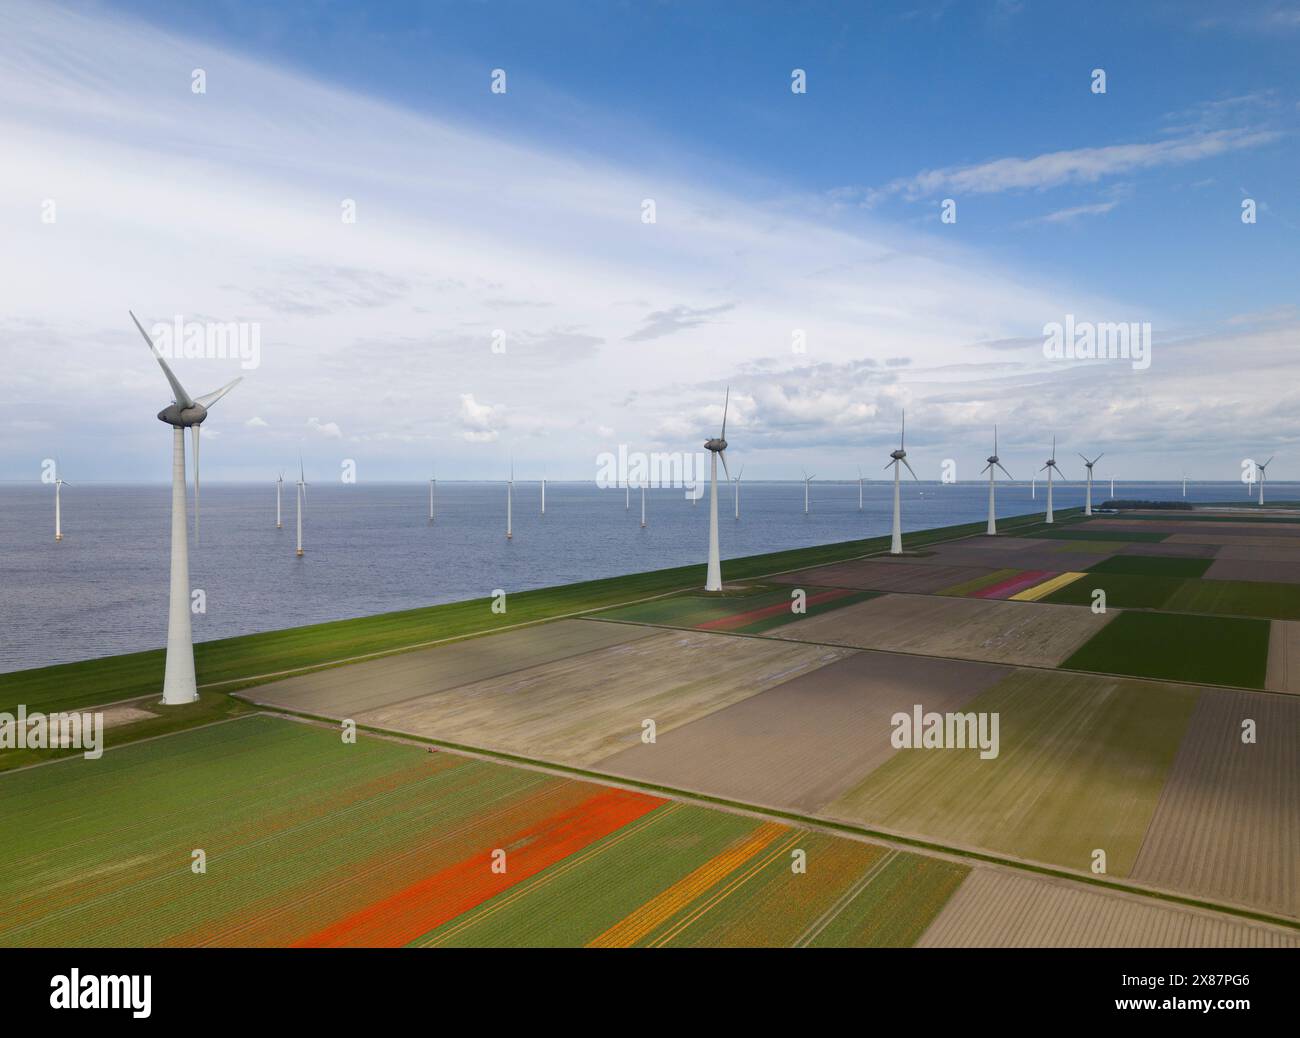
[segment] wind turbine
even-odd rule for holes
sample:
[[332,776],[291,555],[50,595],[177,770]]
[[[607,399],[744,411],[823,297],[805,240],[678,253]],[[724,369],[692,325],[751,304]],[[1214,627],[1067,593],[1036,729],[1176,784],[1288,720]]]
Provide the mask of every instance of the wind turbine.
[[645,494],[646,486],[645,482],[642,482],[640,487],[641,493],[641,516],[640,527],[644,529],[646,526],[646,499]]
[[888,469],[892,466],[894,470],[893,507],[893,521],[890,554],[902,554],[900,492],[900,464],[906,467],[916,481],[920,482],[907,460],[904,447],[905,435],[905,412],[903,412],[900,427],[900,447],[890,454],[891,462],[884,467]]
[[541,514],[543,517],[546,513],[546,482],[545,469],[541,482]]
[[625,510],[630,510],[630,481],[625,479]]
[[[1093,468],[1096,462],[1100,460],[1104,453],[1099,455],[1090,461],[1080,453],[1078,454],[1085,463],[1087,484],[1085,503],[1085,515],[1090,516],[1093,514],[1091,501],[1091,493],[1093,478]],[[1184,497],[1185,495],[1185,481],[1184,483]]]
[[1110,497],[1113,502],[1115,496],[1114,483],[1114,479],[1113,474],[1110,480]]
[[56,465],[56,478],[54,482],[56,492],[55,495],[55,538],[56,542],[60,542],[63,538],[61,526],[61,487],[64,485],[70,485],[58,473],[60,471]]
[[734,495],[735,517],[737,521],[740,519],[740,490],[741,478],[743,475],[743,464],[734,480]]
[[276,497],[277,501],[276,514],[276,529],[282,529],[282,509],[281,505],[283,478],[282,470],[278,475],[276,482]]
[[1036,500],[1036,473],[1031,475],[1031,499]]
[[1257,466],[1259,475],[1259,493],[1258,502],[1259,506],[1264,506],[1264,486],[1266,479],[1266,469],[1273,459],[1272,455],[1267,461]]
[[1182,497],[1185,499],[1187,495],[1187,476],[1185,472],[1182,478]]
[[1055,437],[1053,437],[1052,446],[1052,454],[1040,471],[1047,471],[1047,500],[1045,522],[1049,524],[1054,524],[1053,501],[1053,473],[1059,471],[1055,457]]
[[861,467],[858,467],[859,477],[859,498],[858,511],[864,511],[864,499],[863,495],[864,479]]
[[725,459],[725,451],[728,444],[725,437],[726,418],[729,405],[729,386],[724,401],[724,410],[721,433],[718,437],[707,440],[703,445],[710,453],[711,470],[710,481],[710,517],[708,558],[705,591],[722,591],[718,529],[718,507],[717,462],[721,458],[726,476],[730,479]]
[[804,472],[805,494],[805,502],[804,513],[805,515],[809,514],[809,485],[811,480],[815,478],[815,474],[809,475],[805,468]]
[[168,631],[162,703],[168,705],[188,703],[198,698],[194,667],[191,621],[186,510],[185,442],[184,429],[194,429],[196,508],[196,537],[198,528],[199,428],[210,408],[242,379],[238,378],[214,392],[195,398],[188,394],[169,367],[154,343],[133,313],[128,312],[163,371],[174,394],[172,404],[156,416],[173,428],[171,546]]
[[986,534],[990,536],[996,535],[995,490],[996,469],[1001,469],[1008,477],[1014,481],[1014,477],[1007,471],[1000,461],[997,445],[997,428],[995,424],[994,431],[994,452],[986,459],[988,463],[985,470],[989,473],[989,483],[988,514]]
[[436,475],[431,477],[429,484],[429,514],[428,518],[430,523],[435,522],[435,503],[436,481]]
[[303,508],[307,484],[305,480],[302,458],[300,452],[300,477],[296,488],[297,503],[296,530],[297,534],[296,557],[302,557],[304,553],[303,544]]
[[512,540],[512,510],[513,488],[513,460],[510,461],[510,474],[507,489],[507,527],[506,536],[507,540]]

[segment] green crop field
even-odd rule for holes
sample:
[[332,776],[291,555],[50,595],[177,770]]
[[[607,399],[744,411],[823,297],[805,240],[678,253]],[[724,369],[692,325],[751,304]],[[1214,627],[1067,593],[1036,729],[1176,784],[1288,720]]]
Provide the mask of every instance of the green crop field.
[[1042,601],[1055,604],[1092,605],[1094,591],[1099,588],[1105,591],[1107,608],[1160,609],[1183,583],[1182,578],[1122,573],[1106,573],[1094,575],[1089,574],[1046,596]]
[[916,749],[899,752],[820,813],[830,817],[1037,860],[1087,871],[1093,849],[1106,849],[1110,874],[1125,876],[1132,865],[1199,693],[1179,686],[1125,682],[1084,675],[1020,671],[966,703],[961,710],[998,714],[1000,727],[999,756],[983,760],[976,749]]
[[1149,612],[1123,612],[1060,665],[1064,668],[1172,680],[1263,688],[1267,662],[1270,625],[1266,619]]
[[[880,592],[846,592],[842,589],[804,588],[807,597],[805,614],[792,613],[792,589],[788,586],[775,587],[759,586],[721,593],[685,592],[661,599],[605,610],[592,614],[593,618],[688,628],[713,628],[738,633],[760,633],[790,622],[879,596]],[[741,623],[746,614],[763,613]]]
[[1200,578],[1206,571],[1214,560],[1192,558],[1143,555],[1116,555],[1088,567],[1087,573],[1124,574],[1178,578]]
[[1202,580],[1183,583],[1164,604],[1166,609],[1209,614],[1295,620],[1300,619],[1300,585],[1287,583],[1222,580]]
[[1023,534],[1025,536],[1047,539],[1072,540],[1082,540],[1111,543],[1117,542],[1154,543],[1165,540],[1169,535],[1165,533],[1149,532],[1111,531],[1091,527],[1086,522],[1071,528],[1055,529],[1046,527]]

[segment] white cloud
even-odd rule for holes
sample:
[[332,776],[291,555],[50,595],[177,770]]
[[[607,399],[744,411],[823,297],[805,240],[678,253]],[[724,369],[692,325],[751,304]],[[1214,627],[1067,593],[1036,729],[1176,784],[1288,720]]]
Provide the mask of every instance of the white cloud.
[[461,437],[468,442],[480,443],[495,442],[500,435],[496,426],[500,419],[497,409],[478,402],[472,393],[461,394],[461,403],[459,417]]
[[322,423],[317,416],[307,418],[306,426],[312,432],[326,439],[342,439],[342,432],[340,426],[335,422]]

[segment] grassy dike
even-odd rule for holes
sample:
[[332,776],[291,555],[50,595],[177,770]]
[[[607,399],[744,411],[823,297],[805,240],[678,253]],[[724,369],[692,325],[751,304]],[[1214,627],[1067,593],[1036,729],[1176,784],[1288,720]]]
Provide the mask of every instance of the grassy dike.
[[[108,730],[106,741],[111,745],[159,735],[232,716],[247,709],[229,693],[274,680],[285,671],[325,668],[361,656],[409,651],[435,641],[461,638],[631,602],[655,595],[702,586],[706,567],[701,564],[513,593],[507,588],[507,613],[493,614],[489,597],[199,643],[194,648],[201,701],[188,706],[168,708],[164,716]],[[69,710],[161,694],[165,650],[148,651],[0,674],[0,711],[14,712],[21,703],[31,712]],[[724,575],[728,581],[751,579],[784,571],[830,563],[889,550],[889,536],[864,539],[725,560]],[[913,550],[941,541],[982,534],[986,523],[982,521],[907,534],[904,547]],[[0,751],[0,771],[66,753],[43,751]],[[1024,532],[1041,524],[1041,513],[998,521],[1001,532]],[[1057,511],[1060,519],[1073,519],[1079,509]]]

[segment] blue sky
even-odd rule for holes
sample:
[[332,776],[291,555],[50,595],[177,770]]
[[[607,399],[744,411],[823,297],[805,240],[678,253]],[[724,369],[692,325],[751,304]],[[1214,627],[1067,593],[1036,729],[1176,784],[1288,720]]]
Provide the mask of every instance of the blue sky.
[[[1118,451],[1121,479],[1201,464],[1204,478],[1232,478],[1240,458],[1293,443],[1300,152],[1300,3],[1112,3],[682,4],[458,3],[176,5],[156,2],[16,6],[0,54],[0,90],[12,93],[0,126],[30,159],[8,174],[10,198],[64,194],[58,227],[35,228],[15,204],[0,213],[12,240],[32,245],[12,274],[22,291],[0,334],[22,369],[0,467],[18,479],[40,454],[71,449],[49,415],[49,398],[76,401],[92,387],[18,353],[33,338],[58,355],[139,359],[119,318],[127,298],[149,318],[258,321],[268,358],[230,398],[211,463],[217,477],[254,478],[265,454],[307,447],[366,459],[366,472],[393,479],[437,456],[449,475],[488,476],[511,454],[561,475],[588,477],[595,452],[616,445],[691,449],[717,418],[719,389],[734,385],[736,434],[772,479],[831,454],[847,476],[884,446],[904,405],[926,456],[965,458],[996,419],[1011,450],[1035,451],[1049,426],[1082,449]],[[1066,314],[1154,324],[1155,363],[1142,374],[1113,365],[1077,370],[1042,364],[1041,326]],[[77,463],[110,477],[149,477],[156,431],[123,417]],[[326,225],[340,198],[357,198],[363,215],[350,241]],[[483,356],[478,345],[500,326],[517,346],[504,364]],[[124,375],[123,394],[158,397],[148,369]],[[212,363],[193,375],[201,391],[239,371]],[[649,234],[636,218],[640,198],[655,197],[661,215]],[[211,84],[198,103],[183,87],[201,63]],[[82,290],[80,309],[62,304],[53,284]],[[786,348],[793,328],[809,330],[807,355]],[[495,67],[509,76],[505,97],[486,89]],[[790,93],[791,69],[807,70],[807,94]],[[1258,202],[1258,224],[1240,222],[1244,197]],[[939,203],[955,198],[958,222],[941,224]],[[1106,95],[1088,89],[1093,68],[1106,70]]]

